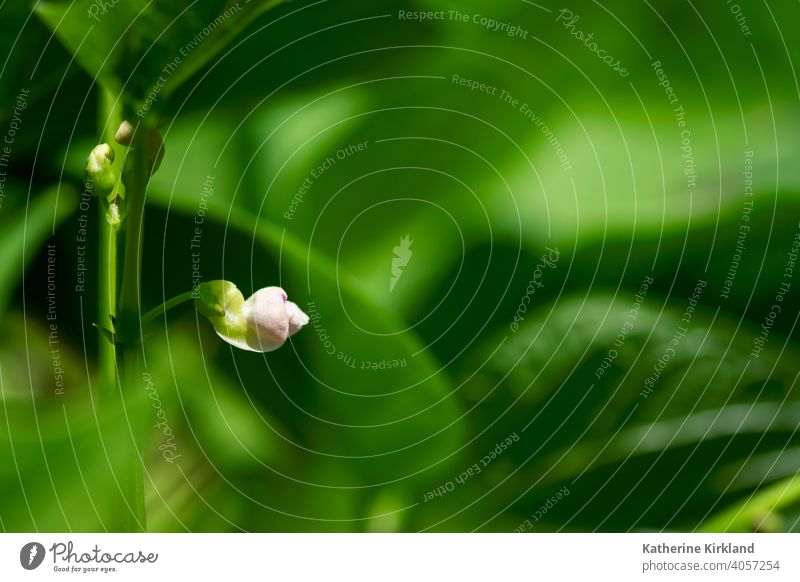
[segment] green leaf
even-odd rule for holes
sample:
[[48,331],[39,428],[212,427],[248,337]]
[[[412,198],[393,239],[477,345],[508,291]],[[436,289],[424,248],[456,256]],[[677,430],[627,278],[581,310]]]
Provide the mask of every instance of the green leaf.
[[[694,310],[686,334],[681,333],[687,299],[673,299],[667,305],[651,291],[639,307],[632,328],[618,341],[636,303],[633,292],[613,296],[563,297],[526,315],[517,332],[505,332],[492,338],[465,363],[464,376],[482,368],[469,389],[473,400],[492,393],[494,404],[480,415],[483,424],[496,418],[495,410],[514,403],[503,425],[523,424],[526,445],[513,451],[522,476],[508,482],[492,497],[499,510],[512,502],[523,515],[538,508],[537,503],[555,487],[568,486],[583,502],[561,506],[548,515],[542,527],[599,527],[616,531],[633,528],[696,527],[707,515],[780,478],[782,474],[764,469],[779,462],[787,449],[799,445],[795,429],[800,404],[794,394],[797,354],[775,334],[757,359],[749,356],[759,330],[705,311],[700,304]],[[736,475],[749,470],[748,484],[743,487]],[[667,365],[654,372],[666,353],[670,354]],[[659,496],[644,495],[657,486]]]
[[[763,531],[784,531],[786,525],[792,522],[782,523],[781,513],[793,508],[796,512],[797,506],[800,501],[800,475],[793,476],[777,482],[714,516],[702,524],[698,531],[709,533],[725,532],[729,533]],[[798,521],[794,520],[795,529]]]
[[133,0],[99,3],[94,0],[60,1],[38,1],[34,7],[37,14],[56,35],[90,76],[116,95],[121,91],[133,98],[127,102],[133,108],[142,108],[149,93],[154,92],[152,102],[146,105],[146,109],[163,106],[163,102],[183,83],[214,58],[260,16],[284,0],[254,0],[243,4],[221,0],[193,3],[189,6],[177,0]]
[[209,22],[208,27],[214,26],[210,33],[204,36],[202,43],[202,50],[192,50],[182,62],[181,66],[169,79],[163,90],[166,98],[173,93],[177,88],[224,50],[229,44],[260,16],[268,10],[290,0],[258,0],[246,2],[244,7],[240,7],[240,3],[233,0],[229,0],[227,5],[217,18]]
[[27,397],[7,398],[5,382],[0,387],[0,495],[5,499],[16,499],[17,503],[5,503],[0,510],[0,521],[4,531],[87,531],[121,531],[125,525],[125,503],[120,486],[126,469],[126,452],[130,452],[129,411],[91,402],[87,386],[74,383],[67,384],[64,395],[43,397],[36,375],[29,375],[23,379],[29,390]]
[[[355,486],[366,483],[373,484],[406,478],[402,485],[414,491],[413,497],[458,466],[464,437],[462,424],[457,421],[463,413],[458,404],[450,395],[451,386],[447,377],[439,370],[440,364],[413,331],[365,340],[363,332],[354,328],[340,308],[338,297],[367,320],[386,328],[403,330],[407,326],[396,314],[379,305],[358,282],[317,249],[310,249],[296,237],[267,220],[259,219],[235,207],[227,208],[211,199],[206,217],[253,237],[285,265],[287,282],[281,282],[295,301],[319,323],[306,326],[283,350],[296,349],[301,359],[285,366],[297,368],[291,375],[307,389],[316,392],[313,414],[319,426],[314,431],[313,448],[326,455],[344,458],[342,465],[350,472],[345,482],[335,480],[326,484],[334,486]],[[171,196],[154,189],[149,194],[152,202],[188,212],[196,211],[197,199],[180,190]],[[335,353],[320,339],[323,326],[335,339]],[[310,273],[312,294],[306,294],[305,270]],[[258,286],[278,283],[260,277],[254,283]],[[235,353],[236,357],[249,358],[251,354]],[[256,377],[244,381],[257,382]]]
[[6,215],[0,218],[0,316],[5,309],[11,295],[22,278],[31,260],[41,251],[46,240],[53,235],[55,228],[75,209],[77,198],[75,190],[66,184],[59,187],[53,187],[33,198],[27,208],[18,211],[12,216]]
[[[148,341],[148,371],[152,377],[160,379],[159,399],[169,414],[179,420],[177,413],[179,404],[185,411],[188,432],[183,437],[184,442],[190,433],[195,436],[200,450],[218,466],[232,470],[261,465],[280,467],[286,465],[288,446],[282,435],[288,438],[286,431],[269,411],[263,409],[209,362],[205,362],[202,357],[203,347],[199,342],[190,340],[184,332],[172,332],[168,343],[161,338]],[[174,364],[180,354],[180,365]],[[171,377],[175,382],[166,382]]]

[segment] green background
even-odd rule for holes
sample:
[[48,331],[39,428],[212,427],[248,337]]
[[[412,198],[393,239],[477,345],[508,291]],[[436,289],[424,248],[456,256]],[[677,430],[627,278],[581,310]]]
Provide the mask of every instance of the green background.
[[[166,442],[144,383],[127,406],[138,407],[150,427],[143,445],[149,531],[506,531],[795,530],[800,520],[798,363],[798,273],[786,272],[800,228],[800,124],[796,3],[571,3],[325,0],[318,2],[250,3],[202,38],[166,81],[149,114],[159,118],[166,154],[148,189],[142,291],[145,309],[192,288],[192,236],[201,221],[199,264],[204,280],[227,278],[247,295],[264,286],[280,284],[303,309],[316,308],[315,321],[273,354],[235,352],[190,305],[175,311],[146,337],[147,368],[180,457],[168,463],[159,450]],[[101,96],[111,94],[131,117],[168,64],[233,2],[121,1],[91,19],[92,2],[4,3],[0,14],[0,135],[16,124],[0,209],[0,528],[9,531],[115,531],[123,521],[119,458],[131,439],[131,412],[106,403],[97,365],[98,204],[80,209],[83,159],[102,138]],[[707,282],[683,336],[648,397],[641,392],[674,338],[699,279]],[[604,375],[595,375],[624,325],[645,277],[653,278],[627,337]],[[48,343],[48,244],[54,244],[57,344]],[[80,214],[88,215],[86,290],[76,293]],[[408,234],[414,254],[390,294],[393,248]],[[582,31],[631,72],[622,78],[570,31]],[[658,60],[685,113],[685,128],[679,125],[653,63]],[[442,10],[443,20],[403,20],[399,11]],[[520,28],[516,37],[480,25],[480,15]],[[64,372],[64,394],[58,394],[52,365],[55,346]],[[539,281],[517,328],[511,325],[532,280]],[[493,94],[453,83],[453,75],[498,88]],[[312,183],[290,219],[285,214],[309,175]],[[782,283],[790,283],[776,318],[768,317]],[[512,434],[519,437],[483,466],[481,460]],[[361,370],[363,362],[404,362],[404,367]],[[766,321],[770,332],[758,357],[750,355]],[[536,269],[547,249],[557,249],[557,263]],[[580,17],[571,30],[558,15],[563,7]],[[15,118],[16,95],[29,89],[27,107]],[[367,148],[337,160],[336,151],[361,142]],[[524,115],[523,104],[541,118],[551,136]],[[203,183],[213,175],[213,193],[201,208]],[[738,261],[728,297],[723,292],[736,256]]]

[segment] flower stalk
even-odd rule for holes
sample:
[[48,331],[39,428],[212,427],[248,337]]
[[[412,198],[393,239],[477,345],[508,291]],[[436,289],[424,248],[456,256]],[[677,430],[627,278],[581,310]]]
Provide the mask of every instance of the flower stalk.
[[[138,253],[138,244],[131,250],[128,243],[139,238],[143,209],[143,194],[146,181],[138,180],[131,181],[131,189],[119,177],[131,162],[128,156],[118,155],[123,149],[114,144],[113,136],[122,121],[121,109],[115,95],[104,91],[101,98],[101,116],[99,120],[106,142],[94,148],[87,159],[86,174],[93,193],[100,201],[100,233],[98,292],[99,366],[101,391],[99,397],[101,414],[110,415],[108,419],[115,418],[116,411],[121,411],[128,419],[131,437],[122,454],[121,466],[115,470],[115,480],[119,484],[126,507],[122,523],[124,531],[145,531],[146,519],[144,507],[143,464],[141,453],[141,427],[132,404],[135,381],[138,374],[136,349],[118,342],[119,334],[128,335],[127,326],[119,327],[121,314],[138,304],[138,274],[130,271],[139,268],[139,257],[127,264],[128,276],[123,278],[123,286],[130,286],[124,293],[119,288],[119,254],[129,257]],[[126,228],[122,248],[119,248],[120,231],[123,226],[124,201],[129,198],[137,199],[139,192],[141,201],[138,225],[139,231],[132,233]]]
[[189,291],[172,298],[160,305],[154,308],[142,316],[142,328],[155,321],[159,317],[175,307],[194,299],[194,293]]
[[[142,353],[141,282],[145,203],[148,183],[163,154],[163,147],[156,129],[140,126],[132,130],[122,175],[126,190],[125,203],[127,211],[124,222],[124,243],[122,273],[115,333],[120,348],[117,354],[117,363],[123,402],[131,399],[140,381]],[[128,477],[129,503],[132,517],[130,525],[134,531],[144,531],[146,527],[143,469],[144,461],[141,451],[143,447],[143,426],[135,405],[125,406],[131,425],[135,451]]]
[[128,510],[125,514],[125,531],[146,531],[143,441],[146,428],[137,396],[143,377],[143,330],[175,307],[193,300],[197,311],[208,319],[222,340],[240,349],[253,352],[270,352],[279,348],[310,320],[280,287],[266,287],[258,290],[246,300],[234,283],[221,280],[205,282],[193,290],[176,296],[142,315],[141,284],[145,204],[149,180],[160,164],[164,150],[159,131],[142,123],[135,125],[123,120],[117,102],[111,94],[104,94],[102,124],[106,141],[93,148],[86,161],[87,182],[102,203],[98,326],[100,334],[100,372],[103,386],[102,399],[111,405],[103,410],[120,410],[126,419],[131,437],[121,455],[124,461],[122,470],[114,473]]

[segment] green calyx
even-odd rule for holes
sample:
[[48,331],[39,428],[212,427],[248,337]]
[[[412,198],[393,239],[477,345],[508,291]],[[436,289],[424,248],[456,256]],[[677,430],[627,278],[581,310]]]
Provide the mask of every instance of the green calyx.
[[195,305],[198,311],[208,319],[220,336],[232,338],[244,337],[247,330],[246,319],[243,312],[245,300],[240,290],[233,283],[223,280],[216,280],[200,284],[195,297]]

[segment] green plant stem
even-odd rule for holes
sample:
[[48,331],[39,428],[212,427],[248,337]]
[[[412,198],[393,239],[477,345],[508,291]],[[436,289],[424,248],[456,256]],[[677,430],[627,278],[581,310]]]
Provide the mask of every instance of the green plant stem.
[[153,321],[159,316],[165,313],[171,309],[188,301],[194,300],[194,293],[190,291],[174,297],[162,304],[154,308],[145,314],[142,318],[142,325],[144,326]]
[[[130,165],[129,181],[126,186],[127,217],[125,221],[125,241],[123,273],[119,304],[120,311],[135,315],[134,319],[138,320],[140,308],[141,257],[143,242],[143,232],[145,197],[148,178],[144,148],[135,146],[129,150],[125,165]],[[137,332],[137,338],[140,330],[132,330]]]
[[[117,229],[106,220],[106,210],[101,203],[99,209],[99,225],[100,231],[98,291],[98,322],[101,327],[111,329],[111,318],[116,315],[117,273]],[[116,357],[114,345],[99,332],[99,362],[101,394],[113,400],[116,390]],[[113,93],[104,90],[101,95],[100,116],[99,123],[107,142],[112,143],[113,135],[122,118],[118,101]],[[122,164],[118,160],[116,167],[117,171]]]
[[137,412],[134,395],[141,381],[140,374],[141,327],[140,310],[141,260],[143,242],[143,230],[146,189],[150,174],[146,157],[147,151],[138,134],[126,156],[124,173],[125,177],[127,216],[124,223],[125,227],[123,270],[118,309],[119,336],[122,340],[121,352],[117,357],[122,398],[130,404],[125,406],[132,429],[134,444],[134,453],[130,459],[128,482],[128,501],[131,511],[129,529],[133,531],[146,531],[146,523],[144,494],[142,446],[144,426]]
[[[98,322],[101,327],[112,328],[112,319],[118,315],[117,294],[118,262],[118,227],[109,223],[106,216],[107,207],[100,204],[100,218],[99,222],[100,236],[98,286]],[[142,463],[138,443],[139,422],[135,421],[131,423],[133,434],[131,445],[123,451],[122,465],[119,471],[122,493],[126,505],[125,510],[116,512],[125,516],[123,526],[126,531],[142,531],[145,523],[142,469]],[[99,358],[101,414],[109,414],[108,419],[116,418],[114,410],[131,411],[136,407],[126,405],[126,394],[133,386],[125,374],[121,374],[118,365],[121,355],[113,344],[100,332]],[[103,90],[101,97],[99,122],[106,142],[114,145],[115,151],[120,149],[114,142],[114,133],[123,119],[119,101],[113,92]],[[124,156],[117,156],[114,162],[115,171],[120,175]],[[124,185],[119,179],[115,194],[124,194]]]

